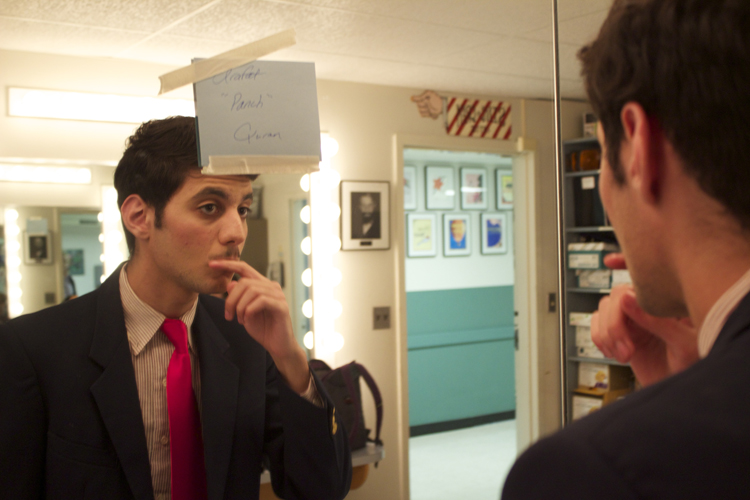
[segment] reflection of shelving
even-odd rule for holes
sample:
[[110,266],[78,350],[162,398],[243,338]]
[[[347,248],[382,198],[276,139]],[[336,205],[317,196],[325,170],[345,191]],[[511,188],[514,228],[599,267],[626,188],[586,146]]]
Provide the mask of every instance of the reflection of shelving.
[[[577,287],[576,270],[567,269],[568,258],[567,249],[569,243],[582,242],[598,242],[613,243],[617,242],[613,229],[610,225],[598,196],[598,183],[600,170],[586,170],[582,171],[565,171],[563,177],[565,183],[563,193],[564,217],[564,236],[566,275],[565,305],[564,309],[565,321],[564,341],[565,349],[565,390],[567,406],[566,422],[572,421],[572,392],[578,388],[578,369],[580,363],[590,363],[617,366],[625,366],[615,360],[603,358],[578,356],[575,328],[569,325],[569,316],[571,312],[592,312],[597,309],[600,299],[612,291],[608,288],[604,289],[584,288]],[[597,138],[586,138],[570,141],[565,141],[563,145],[563,155],[565,159],[565,168],[569,168],[571,163],[569,159],[572,152],[599,148]],[[580,210],[591,210],[591,213],[581,214]],[[580,199],[582,192],[585,200]]]

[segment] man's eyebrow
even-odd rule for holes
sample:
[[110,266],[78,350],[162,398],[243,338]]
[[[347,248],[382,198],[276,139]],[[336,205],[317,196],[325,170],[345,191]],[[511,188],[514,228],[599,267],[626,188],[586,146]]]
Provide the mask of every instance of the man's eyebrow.
[[[223,200],[229,200],[229,195],[225,191],[219,188],[213,187],[206,187],[197,193],[191,198],[198,199],[204,197],[210,196],[214,196]],[[247,200],[252,202],[253,198],[253,193],[249,191],[242,199],[243,202]]]

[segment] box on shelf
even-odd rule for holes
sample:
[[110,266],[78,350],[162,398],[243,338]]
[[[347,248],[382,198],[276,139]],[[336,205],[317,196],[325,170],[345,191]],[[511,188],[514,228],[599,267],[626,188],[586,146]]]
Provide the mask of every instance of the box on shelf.
[[593,313],[589,312],[569,312],[569,324],[573,326],[579,326],[590,327]]
[[604,209],[599,194],[598,184],[599,180],[598,174],[592,173],[592,175],[587,175],[572,178],[573,188],[574,218],[576,226],[585,227],[606,226],[606,219]]
[[631,392],[629,388],[617,390],[607,391],[600,389],[582,389],[580,388],[575,390],[572,396],[572,419],[576,420],[585,416],[625,396]]
[[568,244],[568,269],[586,269],[590,270],[607,269],[603,262],[604,256],[610,253],[619,251],[619,247],[615,244],[602,242],[577,242]]
[[619,269],[617,270],[612,270],[612,282],[611,286],[614,287],[621,284],[632,284],[632,280],[629,272],[626,268],[621,270]]
[[592,389],[601,389],[606,391],[626,389],[631,389],[633,377],[631,369],[626,366],[612,365],[601,363],[594,363],[582,362],[578,364],[578,383],[579,389],[587,388]]
[[580,270],[576,270],[577,281],[577,285],[579,288],[602,289],[607,289],[611,288],[612,282],[612,271],[608,269],[590,270]]
[[576,351],[578,356],[583,357],[604,359],[605,357],[603,353],[595,345],[591,338],[591,329],[587,326],[574,326],[576,342]]
[[594,113],[587,112],[583,114],[583,137],[597,137],[597,129],[598,119]]

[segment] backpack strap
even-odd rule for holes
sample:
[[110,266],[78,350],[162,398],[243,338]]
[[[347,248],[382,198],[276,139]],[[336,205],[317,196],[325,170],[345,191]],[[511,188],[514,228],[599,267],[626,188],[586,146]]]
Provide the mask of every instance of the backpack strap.
[[[346,385],[348,394],[352,399],[356,398],[357,393],[354,384],[354,380],[352,374],[352,370],[359,366],[356,362],[352,361],[351,363],[342,366],[338,368]],[[353,407],[355,414],[354,424],[350,430],[350,439],[358,433],[359,429],[359,425],[363,420],[362,413],[362,406],[361,401],[354,401]]]
[[353,362],[351,363],[356,365],[356,366],[365,380],[372,394],[375,401],[376,411],[377,412],[375,444],[379,445],[383,444],[380,438],[383,416],[383,403],[381,394],[375,381],[368,371],[363,365]]

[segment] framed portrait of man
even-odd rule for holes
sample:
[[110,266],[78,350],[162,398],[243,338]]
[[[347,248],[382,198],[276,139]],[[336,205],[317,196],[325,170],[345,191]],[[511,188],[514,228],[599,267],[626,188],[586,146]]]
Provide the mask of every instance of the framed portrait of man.
[[47,233],[36,233],[34,234],[24,233],[25,250],[24,257],[25,264],[52,264],[52,256],[51,235],[48,231]]
[[470,216],[467,214],[444,214],[443,219],[443,244],[445,256],[465,256],[471,254],[471,238],[472,236],[470,222]]
[[342,215],[341,220],[342,250],[381,250],[390,248],[389,207],[389,182],[373,182],[341,181],[341,201]]

